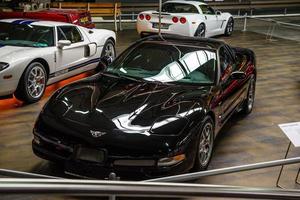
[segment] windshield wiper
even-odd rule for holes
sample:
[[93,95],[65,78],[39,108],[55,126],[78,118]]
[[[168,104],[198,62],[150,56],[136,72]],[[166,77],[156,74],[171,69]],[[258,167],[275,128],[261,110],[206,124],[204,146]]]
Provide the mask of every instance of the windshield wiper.
[[128,79],[134,81],[138,82],[142,82],[142,80],[138,78],[131,76],[119,73],[117,73],[120,78]]
[[146,80],[148,79],[143,79],[144,81],[152,83],[159,85],[173,85],[176,83],[164,82],[157,80],[148,80],[150,79]]
[[134,77],[127,75],[115,72],[111,72],[105,71],[106,72],[102,72],[102,74],[111,75],[115,77],[121,78],[123,79],[127,79],[138,82],[142,82],[142,80],[135,77]]

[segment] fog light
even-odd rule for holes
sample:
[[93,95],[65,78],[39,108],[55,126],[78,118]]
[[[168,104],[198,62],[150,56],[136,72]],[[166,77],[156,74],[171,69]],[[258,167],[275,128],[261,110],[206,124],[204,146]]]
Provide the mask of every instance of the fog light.
[[160,167],[171,166],[179,163],[185,159],[185,154],[181,154],[173,157],[168,157],[159,159],[157,165]]

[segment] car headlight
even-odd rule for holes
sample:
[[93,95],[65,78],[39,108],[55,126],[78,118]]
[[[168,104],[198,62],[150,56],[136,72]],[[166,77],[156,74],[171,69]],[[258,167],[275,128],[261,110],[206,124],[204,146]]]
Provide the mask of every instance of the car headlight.
[[10,66],[9,65],[8,63],[0,62],[0,71],[2,71]]
[[157,165],[159,167],[165,167],[175,165],[181,162],[186,158],[185,154],[179,154],[181,155],[177,155],[172,157],[168,157],[162,158],[158,160]]

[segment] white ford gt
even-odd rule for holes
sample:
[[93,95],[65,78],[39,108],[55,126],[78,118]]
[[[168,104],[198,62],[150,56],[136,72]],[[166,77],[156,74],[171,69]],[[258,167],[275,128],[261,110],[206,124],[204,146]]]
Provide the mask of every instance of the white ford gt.
[[30,103],[38,101],[42,96],[47,85],[92,69],[97,67],[101,58],[105,58],[107,61],[115,58],[115,47],[116,37],[114,32],[108,30],[96,29],[89,29],[71,24],[59,22],[30,20],[22,19],[8,19],[4,20],[0,20],[0,98],[10,97],[13,93],[17,99]]
[[[232,34],[233,30],[234,22],[232,15],[228,13],[221,13],[220,11],[216,11],[212,8],[206,4],[201,2],[195,1],[189,1],[178,0],[174,1],[169,1],[165,2],[162,6],[161,25],[161,33],[174,34],[194,37],[212,37],[212,36],[224,34],[228,36]],[[151,34],[158,33],[159,27],[159,13],[156,11],[144,11],[139,14],[137,21],[137,30],[141,37]]]

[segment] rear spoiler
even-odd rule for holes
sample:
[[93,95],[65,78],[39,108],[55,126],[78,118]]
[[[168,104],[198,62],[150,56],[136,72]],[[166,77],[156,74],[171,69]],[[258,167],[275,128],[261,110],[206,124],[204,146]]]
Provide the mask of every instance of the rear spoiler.
[[[163,13],[162,11],[161,15],[165,15],[168,16],[172,14],[167,13]],[[152,12],[152,14],[156,14],[159,15],[159,12]]]

